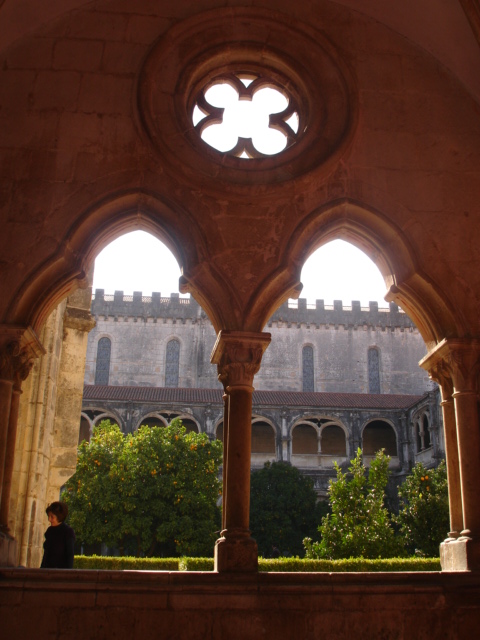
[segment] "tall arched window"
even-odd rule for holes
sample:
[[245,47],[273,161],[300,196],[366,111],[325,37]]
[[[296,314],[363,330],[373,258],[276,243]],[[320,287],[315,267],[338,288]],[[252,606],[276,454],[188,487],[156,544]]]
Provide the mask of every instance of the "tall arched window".
[[315,389],[314,384],[314,371],[313,348],[310,346],[304,346],[302,352],[302,360],[303,382],[303,392],[314,392]]
[[374,347],[368,349],[368,385],[370,394],[381,394],[380,385],[380,375],[379,354],[379,350]]
[[167,387],[178,387],[179,379],[179,364],[180,344],[178,340],[172,339],[167,343],[166,354],[166,362],[165,385]]
[[111,339],[104,337],[98,341],[97,350],[97,355],[95,377],[95,385],[109,385],[109,376],[111,353]]

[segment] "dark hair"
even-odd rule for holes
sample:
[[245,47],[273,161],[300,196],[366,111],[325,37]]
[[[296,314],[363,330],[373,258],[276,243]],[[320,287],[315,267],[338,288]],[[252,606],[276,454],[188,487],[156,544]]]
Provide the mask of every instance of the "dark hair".
[[56,501],[47,506],[46,510],[46,514],[53,513],[57,518],[58,522],[63,522],[66,518],[68,514],[68,508],[67,504],[63,502]]

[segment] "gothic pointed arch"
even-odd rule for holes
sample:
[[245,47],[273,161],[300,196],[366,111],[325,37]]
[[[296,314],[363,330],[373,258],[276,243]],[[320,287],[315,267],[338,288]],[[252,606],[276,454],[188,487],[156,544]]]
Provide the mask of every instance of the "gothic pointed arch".
[[105,335],[98,340],[97,347],[97,353],[95,373],[95,385],[108,385],[109,381],[111,358],[112,342],[110,338]]
[[343,198],[333,202],[329,202],[314,210],[300,222],[289,238],[288,245],[284,247],[283,257],[277,269],[252,296],[250,316],[252,323],[255,317],[259,325],[263,326],[272,313],[289,298],[297,298],[301,291],[300,272],[307,258],[322,245],[334,239],[342,239],[355,245],[369,256],[379,269],[385,281],[386,299],[397,303],[416,324],[429,349],[447,335],[464,335],[468,330],[462,315],[455,313],[455,307],[450,298],[450,292],[443,289],[429,278],[423,269],[409,238],[394,222],[372,207],[350,198]]

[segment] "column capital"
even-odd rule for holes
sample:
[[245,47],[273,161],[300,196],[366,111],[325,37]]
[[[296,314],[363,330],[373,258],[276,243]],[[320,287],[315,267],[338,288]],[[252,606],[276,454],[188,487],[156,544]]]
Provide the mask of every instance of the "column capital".
[[222,330],[218,335],[211,356],[211,363],[217,365],[218,378],[226,390],[232,387],[252,387],[254,376],[259,370],[263,354],[271,340],[271,333]]
[[0,325],[0,379],[9,380],[17,384],[26,379],[33,365],[34,359],[46,353],[36,334],[31,327],[25,327],[17,325]]
[[428,371],[430,378],[440,384],[442,388],[442,399],[445,401],[452,397],[453,392],[478,392],[477,380],[480,367],[480,339],[444,339],[420,361],[419,365]]

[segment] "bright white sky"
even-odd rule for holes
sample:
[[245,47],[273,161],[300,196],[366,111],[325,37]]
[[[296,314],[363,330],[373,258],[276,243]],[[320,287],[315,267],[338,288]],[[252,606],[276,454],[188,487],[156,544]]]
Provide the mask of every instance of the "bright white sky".
[[[106,294],[113,294],[115,290],[121,290],[126,294],[131,294],[135,291],[141,291],[148,296],[154,291],[166,296],[178,291],[178,280],[181,274],[177,262],[167,247],[148,233],[141,231],[135,231],[125,235],[110,244],[98,256],[95,262],[93,289],[100,288],[104,289]],[[340,240],[336,240],[325,245],[314,253],[304,265],[301,278],[304,286],[301,297],[306,297],[309,302],[314,303],[316,299],[324,299],[325,304],[332,304],[334,299],[343,301],[348,307],[352,300],[360,300],[362,306],[368,306],[368,301],[378,301],[380,306],[389,306],[383,299],[386,292],[386,287],[380,272],[371,260],[361,251],[349,243]]]
[[[178,280],[181,274],[177,262],[166,246],[148,233],[136,231],[125,235],[113,242],[98,255],[95,264],[93,288],[103,288],[106,294],[113,294],[116,289],[128,294],[141,290],[148,297],[154,290],[166,297],[178,290]],[[307,260],[302,271],[301,279],[304,286],[301,296],[311,303],[322,298],[328,306],[335,300],[342,300],[348,307],[352,300],[359,300],[363,306],[368,306],[369,301],[377,301],[383,308],[389,305],[383,300],[387,288],[378,269],[366,255],[354,246],[340,240],[336,240],[320,248]],[[282,112],[288,104],[287,98],[275,90],[268,88],[258,90],[251,101],[238,99],[238,94],[232,86],[225,83],[215,85],[207,91],[205,97],[212,105],[224,108],[223,122],[206,128],[201,136],[207,143],[221,151],[227,151],[235,146],[238,136],[251,137],[257,150],[267,154],[277,154],[285,147],[286,141],[284,135],[268,127],[268,114]],[[195,124],[205,115],[197,107],[192,117]],[[299,121],[293,116],[287,121],[295,132]],[[252,81],[242,80],[246,86]]]

